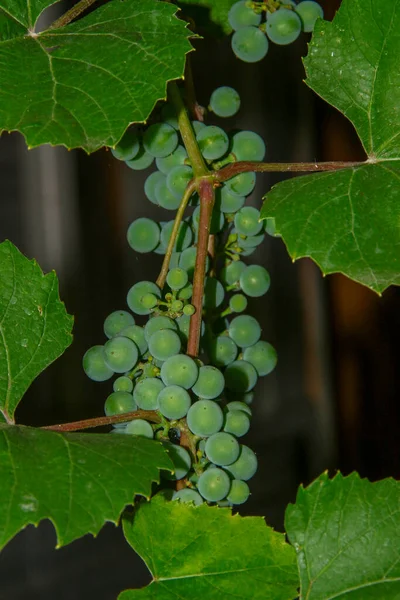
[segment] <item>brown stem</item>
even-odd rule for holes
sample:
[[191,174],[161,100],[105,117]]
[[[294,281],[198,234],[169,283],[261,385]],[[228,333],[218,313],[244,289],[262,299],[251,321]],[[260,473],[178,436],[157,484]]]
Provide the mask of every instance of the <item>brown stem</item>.
[[97,0],[81,0],[63,15],[55,21],[53,23],[48,29],[55,29],[63,27],[67,25],[75,19],[92,5]]
[[203,298],[204,292],[204,284],[206,272],[206,263],[211,220],[215,197],[214,187],[210,181],[203,179],[199,185],[200,209],[200,215],[198,233],[198,238],[193,285],[192,303],[196,310],[190,321],[187,351],[188,354],[194,357],[198,355],[200,343]]
[[155,423],[161,423],[162,421],[161,417],[154,411],[149,411],[140,410],[108,417],[101,417],[78,421],[69,423],[53,425],[41,427],[41,429],[62,432],[77,431],[107,425],[109,425],[131,421],[135,419],[143,419]]

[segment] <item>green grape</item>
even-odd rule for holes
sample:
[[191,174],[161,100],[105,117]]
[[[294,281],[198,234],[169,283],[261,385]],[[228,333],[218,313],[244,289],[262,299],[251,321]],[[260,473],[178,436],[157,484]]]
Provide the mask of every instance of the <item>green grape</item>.
[[203,500],[199,493],[192,489],[188,488],[184,488],[180,490],[173,493],[172,500],[178,500],[185,503],[192,503],[196,506],[203,504]]
[[128,413],[136,410],[137,406],[131,393],[123,392],[112,392],[107,398],[104,406],[105,416],[113,416]]
[[127,423],[121,423],[119,424],[113,424],[114,429],[109,432],[109,433],[114,434],[118,433],[119,434],[125,434],[126,424]]
[[[224,214],[220,211],[214,208],[212,215],[210,227],[210,234],[215,234],[221,231],[225,223],[225,218]],[[192,215],[193,226],[198,229],[200,217],[200,205],[195,210]]]
[[295,11],[300,17],[305,32],[312,32],[315,26],[316,20],[324,17],[324,12],[321,6],[317,2],[310,0],[305,0],[296,5]]
[[145,333],[144,329],[140,326],[136,325],[131,325],[121,331],[119,335],[126,337],[130,339],[135,343],[139,350],[140,355],[142,356],[148,351],[148,346],[145,337]]
[[177,385],[189,390],[196,382],[198,375],[198,367],[195,361],[187,355],[179,354],[171,357],[164,362],[161,368],[161,378],[166,386],[173,385]]
[[210,502],[216,502],[226,497],[230,491],[231,483],[229,476],[222,469],[216,468],[210,468],[203,472],[199,478],[197,486],[199,492],[204,499]]
[[136,132],[131,130],[127,130],[119,142],[115,147],[111,149],[112,155],[116,158],[123,161],[131,160],[135,158],[139,152],[140,144],[138,136]]
[[130,289],[127,296],[127,303],[132,312],[139,315],[146,315],[151,313],[151,309],[146,307],[143,301],[144,297],[148,294],[154,294],[157,298],[161,298],[161,291],[155,283],[148,281],[142,281],[133,285]]
[[261,13],[257,14],[248,4],[247,0],[242,0],[234,4],[229,11],[228,16],[228,21],[232,28],[235,31],[244,27],[253,26],[258,26],[261,22],[262,17]]
[[261,329],[259,324],[255,318],[249,315],[239,315],[232,320],[229,326],[229,335],[239,347],[245,347],[254,345],[259,339],[261,335]]
[[215,366],[202,366],[199,370],[198,378],[192,389],[193,393],[197,396],[204,399],[214,399],[220,396],[224,390],[225,384],[224,377],[221,371],[219,371]]
[[237,392],[247,392],[254,388],[257,382],[257,373],[253,365],[243,360],[236,360],[227,366],[224,373],[225,377],[226,386],[229,390]]
[[181,312],[183,310],[184,306],[183,302],[180,300],[174,300],[171,304],[171,311],[177,313]]
[[240,60],[249,63],[254,63],[263,59],[267,54],[269,46],[268,40],[263,32],[255,26],[242,27],[234,33],[231,40],[231,46],[234,53]]
[[229,305],[230,308],[233,312],[238,313],[242,312],[246,309],[247,305],[247,299],[244,295],[240,294],[235,294],[230,298]]
[[265,144],[262,138],[257,134],[251,131],[241,131],[233,135],[232,140],[231,152],[235,155],[238,161],[263,161],[265,154]]
[[252,364],[255,368],[259,376],[264,376],[269,374],[275,367],[277,363],[277,355],[273,346],[267,342],[263,341],[258,341],[256,344],[245,349],[243,356],[244,360]]
[[221,270],[220,275],[221,280],[225,285],[230,286],[238,282],[239,282],[241,274],[246,268],[246,264],[241,261],[234,261],[229,263],[226,267]]
[[159,410],[163,416],[169,419],[174,420],[180,419],[186,416],[191,404],[191,399],[189,394],[186,389],[176,385],[172,385],[164,388],[160,393],[158,397],[159,406]]
[[208,277],[206,279],[204,290],[204,298],[203,303],[205,308],[214,309],[220,306],[224,300],[225,294],[224,288],[222,284],[216,278]]
[[225,432],[232,434],[237,437],[241,437],[246,434],[249,430],[250,426],[250,420],[247,414],[240,410],[231,410],[226,413],[224,429]]
[[154,157],[161,158],[168,156],[175,150],[178,144],[178,134],[172,126],[166,123],[157,123],[149,127],[144,134],[143,143],[145,150]]
[[176,130],[179,130],[179,127],[178,120],[175,108],[170,104],[166,104],[162,107],[161,112],[161,114],[163,121],[170,125],[172,127]]
[[133,170],[143,170],[149,167],[153,163],[154,159],[153,155],[149,154],[144,148],[140,148],[139,152],[133,159],[124,161],[126,165]]
[[169,171],[175,167],[181,165],[183,165],[188,157],[186,150],[182,145],[178,145],[176,149],[172,153],[165,157],[160,158],[156,158],[156,166],[164,175],[168,175]]
[[240,235],[238,242],[241,248],[245,248],[252,249],[256,247],[261,244],[264,240],[265,238],[265,233],[261,233],[257,235],[248,236],[244,236]]
[[168,442],[163,442],[163,446],[167,449],[169,458],[170,458],[174,466],[174,473],[170,473],[169,471],[164,471],[162,476],[166,479],[171,480],[179,480],[185,477],[189,471],[191,467],[192,463],[190,455],[188,451],[183,447],[179,445]]
[[195,120],[191,122],[192,124],[193,129],[196,135],[203,129],[206,127],[205,123],[200,121]]
[[94,381],[100,382],[108,380],[113,376],[114,372],[105,362],[104,349],[103,345],[97,345],[87,350],[83,358],[83,368],[86,375]]
[[229,140],[227,134],[220,128],[216,126],[206,126],[200,130],[196,137],[200,150],[206,160],[215,160],[221,158],[227,151],[229,147]]
[[221,466],[226,466],[232,464],[238,459],[240,451],[240,446],[234,436],[229,433],[223,432],[219,432],[214,434],[207,439],[205,446],[205,451],[208,458],[212,463]]
[[156,316],[149,319],[146,324],[144,328],[144,332],[145,338],[148,342],[153,334],[154,333],[162,329],[170,329],[177,332],[177,326],[174,320],[166,316]]
[[248,485],[243,480],[234,479],[231,483],[231,488],[229,493],[227,497],[228,503],[235,505],[239,505],[245,503],[250,495],[250,491]]
[[154,438],[154,434],[153,429],[150,423],[144,420],[140,419],[136,419],[129,422],[126,426],[124,432],[126,434],[135,435],[152,439]]
[[271,236],[276,237],[281,237],[279,233],[276,232],[276,225],[275,218],[269,217],[264,220],[264,228],[266,232],[267,233]]
[[263,223],[259,221],[260,217],[260,213],[259,210],[253,207],[249,206],[245,206],[238,211],[235,215],[234,223],[235,227],[239,234],[250,236],[255,235],[259,233],[263,227]]
[[[183,343],[187,343],[189,332],[190,323],[190,319],[191,315],[184,314],[179,317],[176,320],[179,330],[180,335]],[[205,330],[205,325],[202,320],[201,329],[201,334],[203,337]]]
[[158,397],[159,394],[165,387],[162,381],[158,378],[154,377],[150,377],[139,381],[136,385],[133,392],[133,397],[139,408],[143,410],[156,410],[159,408]]
[[135,343],[131,339],[120,336],[111,339],[106,342],[104,346],[104,358],[107,365],[116,373],[124,373],[132,369],[138,361],[139,351]]
[[132,381],[129,377],[123,376],[116,378],[113,384],[113,391],[116,392],[124,392],[131,393],[133,390],[133,383]]
[[241,196],[231,192],[226,186],[217,189],[216,194],[216,200],[218,203],[219,209],[224,213],[233,213],[237,212],[241,208],[242,208],[245,202],[245,196]]
[[194,313],[195,315],[196,310],[194,306],[190,304],[188,304],[183,307],[183,314],[186,316],[192,316]]
[[157,296],[156,296],[152,293],[145,293],[147,294],[143,295],[141,300],[143,308],[147,309],[151,309],[155,307],[157,305],[158,301]]
[[169,189],[171,193],[182,197],[185,191],[188,184],[193,178],[193,171],[191,167],[183,165],[174,167],[168,174],[166,182]]
[[[192,278],[194,273],[196,258],[197,251],[196,247],[189,247],[183,251],[180,255],[179,262],[179,267],[185,270],[190,278]],[[206,272],[209,267],[209,259],[207,255]]]
[[166,178],[164,174],[159,171],[155,171],[149,175],[145,181],[144,185],[144,189],[146,197],[154,204],[158,205],[158,201],[156,195],[156,188],[157,184],[163,181],[165,182]]
[[265,294],[268,290],[270,286],[270,277],[268,271],[263,267],[259,265],[250,265],[243,271],[240,277],[240,287],[245,294],[251,297],[259,297]]
[[183,288],[187,285],[188,281],[188,276],[187,272],[183,269],[179,267],[170,270],[167,275],[166,281],[169,287],[173,290],[179,290]]
[[238,348],[234,341],[230,338],[226,336],[219,336],[211,342],[209,346],[209,352],[210,360],[215,366],[219,367],[226,366],[231,363],[236,359],[238,352]]
[[245,402],[237,400],[233,400],[235,401],[230,401],[226,406],[227,411],[237,411],[237,410],[241,411],[245,413],[251,417],[252,415],[252,411],[251,409]]
[[241,196],[246,196],[250,194],[254,189],[256,182],[256,174],[253,172],[243,172],[233,177],[224,183],[225,185],[231,192]]
[[214,400],[198,400],[191,406],[187,414],[187,424],[192,433],[199,436],[204,437],[212,435],[221,430],[223,423],[223,413],[219,405]]
[[166,179],[157,184],[155,189],[155,193],[158,205],[167,210],[175,210],[179,207],[181,200],[181,196],[178,195],[171,192],[167,185]]
[[232,464],[225,468],[235,479],[246,481],[253,477],[253,476],[257,470],[258,464],[257,458],[255,454],[249,447],[245,445],[241,445],[240,453],[239,458]]
[[135,323],[134,317],[126,311],[120,310],[122,311],[115,311],[106,318],[104,322],[104,332],[107,338],[111,338],[116,335],[120,333],[122,330],[130,325],[134,325]]
[[246,257],[249,256],[255,252],[256,248],[257,247],[251,247],[241,251],[241,255],[242,257]]
[[181,347],[181,341],[178,334],[170,329],[162,329],[152,334],[149,340],[149,352],[158,360],[164,361],[173,356],[179,354]]
[[185,286],[185,287],[178,291],[177,297],[180,299],[184,300],[188,300],[191,299],[193,291],[193,287],[192,284],[189,284]]
[[144,218],[139,218],[132,222],[127,231],[127,239],[131,248],[137,252],[142,253],[150,252],[156,248],[160,240],[160,229],[158,224],[154,220],[142,217]]
[[240,105],[240,96],[236,90],[227,86],[221,86],[213,91],[210,100],[210,109],[218,116],[224,118],[234,116],[239,111]]
[[271,41],[279,45],[286,45],[295,41],[301,33],[302,23],[298,14],[294,10],[282,8],[277,10],[270,15],[266,23],[266,34]]
[[169,265],[169,269],[175,268],[179,266],[180,266],[179,263],[182,252],[173,252],[171,256],[170,262]]
[[[193,237],[192,231],[190,227],[187,223],[183,221],[180,225],[178,235],[174,246],[174,250],[179,252],[187,248],[191,245]],[[161,232],[161,241],[166,248],[168,245],[174,224],[174,221],[170,221],[163,225]]]

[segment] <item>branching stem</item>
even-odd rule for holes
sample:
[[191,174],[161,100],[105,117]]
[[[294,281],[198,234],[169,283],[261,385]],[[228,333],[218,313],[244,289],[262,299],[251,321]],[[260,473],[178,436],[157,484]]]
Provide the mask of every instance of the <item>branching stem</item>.
[[75,19],[98,0],[81,0],[64,14],[55,21],[53,23],[48,29],[55,29],[63,27],[67,25]]
[[53,425],[41,427],[41,429],[62,432],[68,432],[94,428],[107,425],[110,425],[127,422],[137,419],[143,419],[155,423],[161,423],[162,421],[161,416],[155,411],[149,411],[140,410],[108,417],[100,417],[62,424]]

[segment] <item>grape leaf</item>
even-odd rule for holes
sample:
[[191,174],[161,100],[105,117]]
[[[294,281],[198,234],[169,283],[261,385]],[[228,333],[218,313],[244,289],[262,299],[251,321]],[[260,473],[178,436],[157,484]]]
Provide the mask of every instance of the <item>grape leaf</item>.
[[7,241],[0,244],[0,413],[6,421],[13,422],[15,409],[29,386],[39,373],[65,351],[72,341],[73,318],[67,312],[59,297],[57,276],[54,272],[44,275],[36,261],[27,259],[11,242]]
[[17,533],[28,524],[37,524],[44,519],[49,518],[55,526],[59,546],[64,545],[87,533],[96,535],[106,521],[117,523],[121,512],[127,504],[132,504],[134,494],[150,497],[152,482],[159,481],[159,469],[172,470],[172,464],[161,444],[145,438],[120,434],[63,434],[20,426],[0,425],[0,503],[2,507],[0,514],[0,549]]
[[145,121],[159,99],[166,98],[166,81],[182,77],[186,53],[192,49],[188,39],[187,24],[175,16],[176,6],[152,0],[114,0],[74,23],[59,29],[35,32],[35,22],[43,9],[55,3],[51,0],[33,0],[17,3],[13,0],[0,0],[0,130],[18,130],[24,135],[29,146],[33,147],[45,143],[62,144],[70,148],[81,147],[90,153],[104,145],[113,146],[119,141],[129,123]]
[[[187,11],[188,6],[199,7],[203,7],[209,10],[209,21],[217,26],[210,29],[210,24],[208,24],[208,28],[214,33],[219,30],[223,33],[227,35],[231,33],[232,29],[228,21],[228,14],[230,9],[238,0],[179,0],[179,4],[182,8],[183,12]],[[204,25],[203,20],[199,24],[195,14],[194,17],[196,24]]]
[[289,505],[286,511],[285,524],[289,539],[296,549],[301,582],[301,600],[328,600],[348,598],[352,600],[392,600],[400,598],[400,569],[399,550],[400,528],[400,484],[391,478],[373,484],[354,473],[345,478],[339,473],[332,479],[325,473],[305,489],[300,486],[295,505]]
[[126,516],[123,521],[125,535],[132,548],[143,558],[155,579],[149,586],[140,590],[128,590],[119,595],[119,600],[172,600],[178,598],[190,598],[194,600],[238,600],[264,600],[268,598],[275,600],[291,600],[297,595],[298,579],[294,551],[285,541],[284,536],[267,527],[262,518],[231,516],[231,510],[208,506],[204,504],[197,507],[173,501],[168,502],[158,494],[148,503],[142,502],[132,519]]
[[262,211],[262,218],[275,218],[276,230],[283,238],[293,259],[309,256],[319,265],[324,273],[340,272],[380,293],[392,284],[400,284],[400,75],[398,67],[400,52],[400,0],[372,0],[367,3],[357,0],[344,0],[332,23],[321,21],[317,24],[305,63],[308,85],[321,96],[336,107],[353,122],[369,158],[364,165],[343,171],[307,176],[284,182],[275,186],[267,196]]

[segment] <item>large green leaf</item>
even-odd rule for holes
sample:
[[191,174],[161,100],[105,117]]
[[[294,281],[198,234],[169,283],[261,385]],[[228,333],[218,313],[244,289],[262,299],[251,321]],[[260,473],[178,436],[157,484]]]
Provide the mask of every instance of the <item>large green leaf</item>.
[[168,502],[158,495],[149,503],[142,503],[132,519],[128,517],[124,519],[124,532],[128,541],[137,553],[143,558],[155,579],[149,586],[140,590],[128,590],[119,595],[119,600],[172,600],[178,598],[189,598],[193,600],[266,600],[291,600],[296,596],[298,584],[294,551],[285,541],[284,536],[267,527],[262,518],[232,516],[230,509],[224,509],[202,505],[196,507],[176,502]]
[[[179,0],[178,3],[182,8],[184,14],[187,14],[189,8],[200,9],[193,16],[196,23],[201,26],[206,26],[212,33],[216,33],[219,29],[223,34],[228,34],[232,32],[232,29],[228,21],[228,14],[230,9],[238,0]],[[204,10],[208,10],[208,18],[206,19],[202,18],[202,13]]]
[[337,600],[341,599],[362,600],[398,600],[400,596],[400,483],[389,479],[372,484],[355,473],[345,478],[340,473],[330,480],[327,474],[323,474],[307,488],[300,487],[295,505],[289,505],[286,512],[286,528],[289,539],[296,549],[301,582],[301,600]]
[[307,176],[279,184],[267,195],[261,216],[274,218],[277,233],[281,234],[293,259],[309,256],[320,266],[324,273],[340,272],[380,293],[391,284],[400,284],[400,71],[398,67],[400,56],[400,0],[369,0],[344,0],[332,24],[321,20],[317,25],[306,61],[307,82],[317,93],[340,110],[353,122],[368,155],[366,165],[345,171]]
[[127,504],[132,504],[135,493],[150,497],[152,482],[159,481],[159,469],[171,470],[172,464],[160,443],[140,437],[117,434],[64,434],[18,426],[0,425],[0,549],[17,533],[28,524],[37,524],[44,519],[49,518],[55,526],[59,546],[66,544],[87,533],[96,535],[106,520],[117,524],[121,512]]
[[0,413],[9,422],[13,421],[15,410],[23,395],[37,375],[62,354],[72,341],[71,332],[74,319],[66,312],[64,304],[59,300],[58,281],[55,272],[44,275],[36,261],[27,260],[11,242],[6,241],[0,244]]
[[69,148],[81,147],[91,152],[104,145],[113,146],[121,137],[129,123],[145,121],[158,100],[166,97],[166,82],[182,77],[186,53],[191,50],[186,23],[176,17],[176,6],[153,0],[114,0],[64,28],[35,32],[35,22],[43,9],[54,4],[54,0],[32,0],[28,1],[0,0],[0,130],[17,130],[23,133],[30,147],[46,143],[63,144]]

